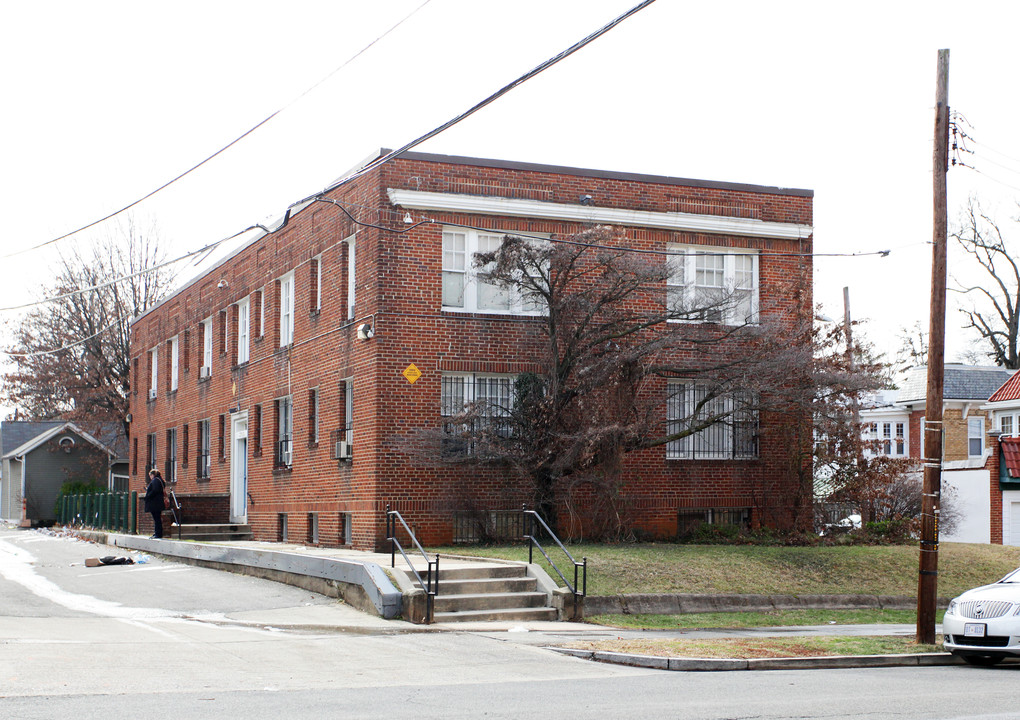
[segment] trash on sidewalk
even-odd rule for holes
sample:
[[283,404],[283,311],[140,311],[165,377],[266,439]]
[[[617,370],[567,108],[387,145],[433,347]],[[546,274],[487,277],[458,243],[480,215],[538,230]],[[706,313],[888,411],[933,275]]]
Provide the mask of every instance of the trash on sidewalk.
[[117,565],[134,564],[134,560],[131,557],[105,556],[101,558],[87,558],[84,564],[88,567],[95,567],[103,565]]

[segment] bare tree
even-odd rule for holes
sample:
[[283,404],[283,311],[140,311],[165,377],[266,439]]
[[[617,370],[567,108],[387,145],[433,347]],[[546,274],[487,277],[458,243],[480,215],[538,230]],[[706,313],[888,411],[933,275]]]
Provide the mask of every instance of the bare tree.
[[982,340],[986,354],[998,365],[1011,369],[1020,368],[1020,353],[1017,348],[1020,334],[1020,266],[1013,250],[1007,246],[1007,241],[998,223],[982,211],[978,202],[971,198],[964,213],[962,222],[952,235],[959,245],[977,264],[983,271],[982,278],[985,282],[960,286],[956,291],[972,297],[971,307],[960,309],[967,319],[965,327],[974,329]]
[[33,419],[63,418],[87,423],[118,421],[126,425],[129,384],[129,321],[167,295],[173,278],[167,269],[153,269],[166,258],[155,227],[141,230],[129,219],[85,251],[75,249],[62,255],[53,272],[54,280],[42,290],[45,298],[57,298],[41,302],[14,324],[11,342],[6,351],[12,355],[13,367],[4,373],[4,384],[0,393],[6,403]]
[[[703,293],[669,283],[682,259],[634,253],[625,248],[631,243],[611,228],[597,227],[558,242],[542,242],[507,236],[498,250],[474,256],[480,280],[501,292],[516,296],[524,307],[542,308],[542,321],[533,325],[538,352],[532,357],[539,369],[474,393],[475,400],[464,408],[460,391],[450,393],[457,406],[444,409],[444,427],[431,434],[426,456],[434,453],[449,463],[501,464],[531,483],[536,504],[552,518],[558,502],[573,514],[582,504],[595,518],[596,534],[613,535],[628,530],[620,469],[625,454],[669,444],[674,452],[695,453],[707,444],[705,433],[715,432],[726,439],[726,457],[757,455],[759,412],[787,413],[788,424],[801,426],[799,462],[809,478],[800,505],[810,515],[810,393],[804,395],[805,378],[813,374],[810,313],[804,308],[792,311],[802,324],[755,318],[749,292],[738,286]],[[806,306],[805,278],[793,278],[785,295]]]

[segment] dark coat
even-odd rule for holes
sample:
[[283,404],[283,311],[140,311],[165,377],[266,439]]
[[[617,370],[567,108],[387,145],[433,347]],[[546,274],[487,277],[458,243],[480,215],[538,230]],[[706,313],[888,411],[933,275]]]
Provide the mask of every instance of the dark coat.
[[162,480],[158,477],[154,477],[148,485],[144,497],[144,512],[162,512],[165,508],[163,496],[165,486]]

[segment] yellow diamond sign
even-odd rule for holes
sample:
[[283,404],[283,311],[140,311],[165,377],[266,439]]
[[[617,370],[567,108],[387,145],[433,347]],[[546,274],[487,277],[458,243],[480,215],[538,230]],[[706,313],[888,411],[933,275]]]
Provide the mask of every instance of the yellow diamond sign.
[[410,384],[414,384],[422,375],[421,371],[412,363],[401,373]]

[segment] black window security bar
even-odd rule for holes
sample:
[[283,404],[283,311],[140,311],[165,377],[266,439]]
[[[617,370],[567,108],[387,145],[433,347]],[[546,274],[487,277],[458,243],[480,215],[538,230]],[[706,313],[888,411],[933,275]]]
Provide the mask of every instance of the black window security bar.
[[[395,552],[399,551],[420,585],[425,590],[426,596],[425,624],[431,624],[434,619],[434,599],[439,589],[439,554],[435,555],[434,559],[429,557],[411,530],[397,510],[391,510],[388,503],[386,509],[387,522],[386,533],[391,545],[391,567],[395,567]],[[423,579],[408,557],[396,536],[398,521],[427,564],[426,580]]]
[[[582,558],[582,562],[577,562],[558,538],[536,511],[528,510],[524,505],[521,510],[524,517],[526,533],[524,537],[529,543],[529,564],[533,563],[533,550],[536,546],[572,594],[574,599],[573,608],[573,620],[582,619],[578,599],[586,596],[587,557]],[[559,548],[573,566],[573,584],[568,580],[543,547],[536,536],[536,529],[539,525]]]

